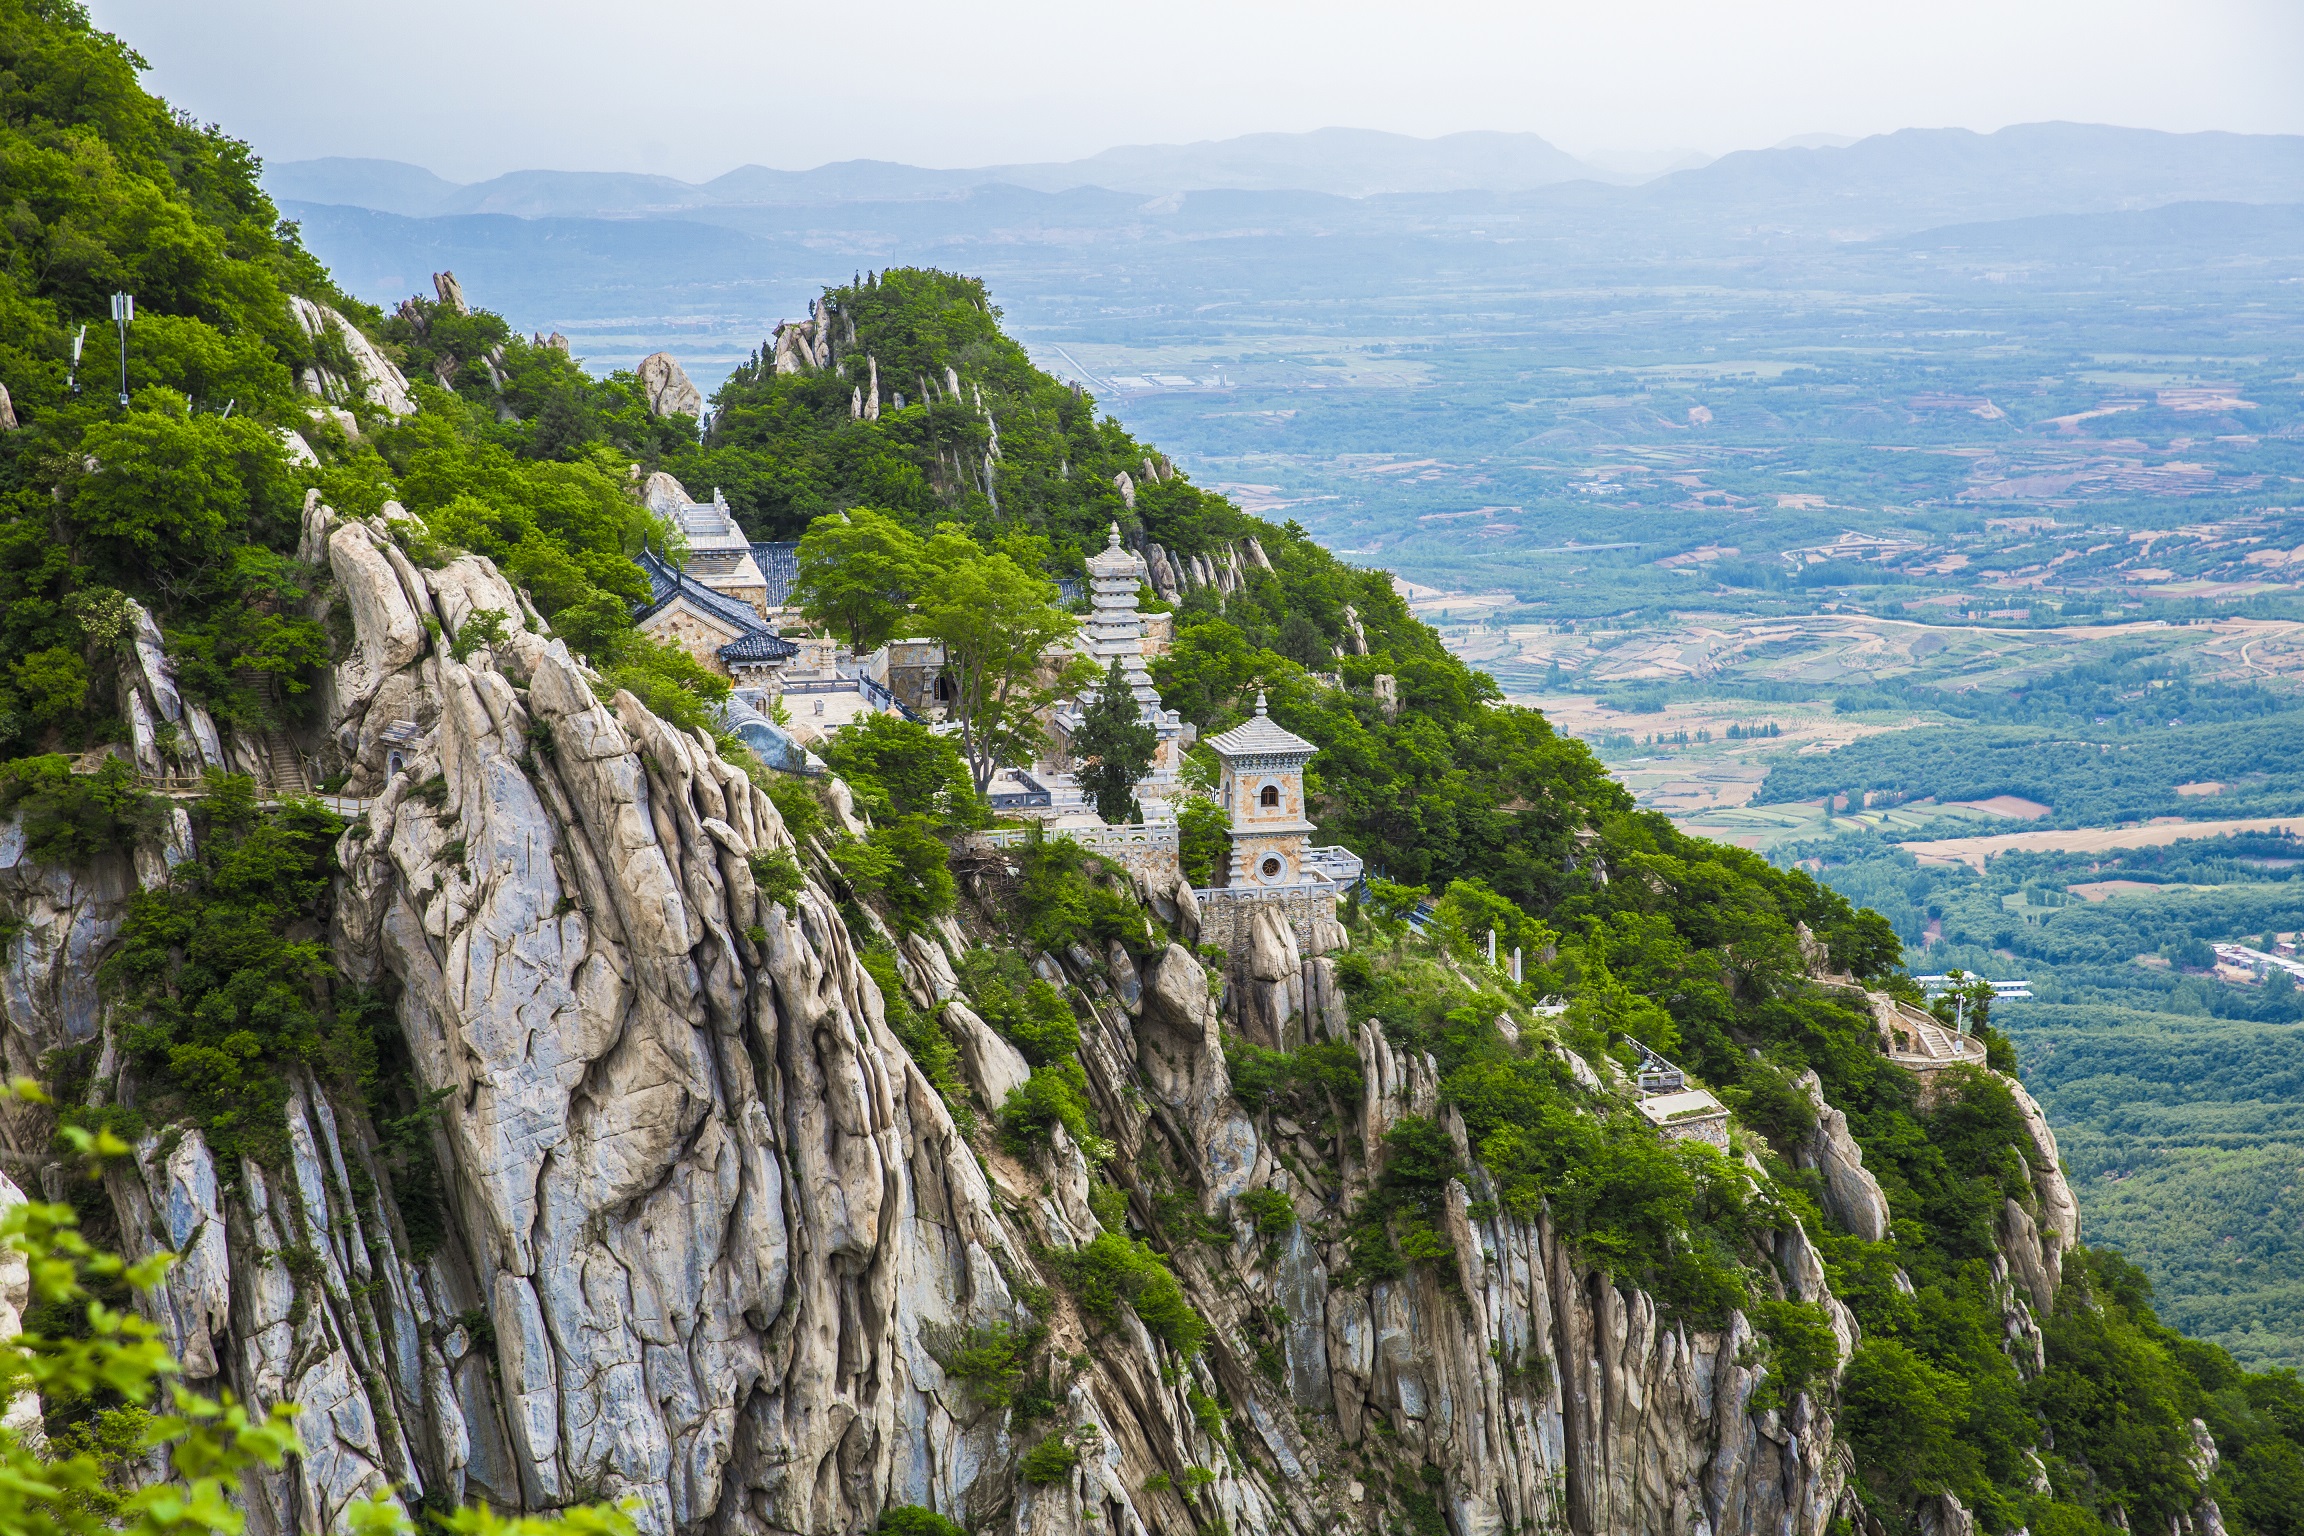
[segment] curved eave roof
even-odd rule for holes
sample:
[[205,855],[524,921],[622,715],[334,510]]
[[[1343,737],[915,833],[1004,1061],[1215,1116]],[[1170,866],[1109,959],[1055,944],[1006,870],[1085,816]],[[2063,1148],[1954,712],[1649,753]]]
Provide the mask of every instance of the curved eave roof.
[[797,654],[799,646],[767,630],[745,635],[719,648],[716,654],[724,661],[751,663],[785,660]]
[[634,622],[641,622],[661,611],[676,597],[734,627],[742,634],[757,632],[774,636],[774,632],[750,604],[722,593],[692,579],[650,550],[644,550],[639,560],[651,583],[651,599],[633,609]]

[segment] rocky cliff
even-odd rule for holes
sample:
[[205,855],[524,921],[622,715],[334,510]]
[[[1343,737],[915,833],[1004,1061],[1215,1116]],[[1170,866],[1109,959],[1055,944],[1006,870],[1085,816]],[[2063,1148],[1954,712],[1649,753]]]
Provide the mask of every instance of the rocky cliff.
[[[1317,1125],[1234,1096],[1216,985],[1183,943],[1038,957],[1082,1013],[1081,1062],[1103,1142],[1094,1161],[1062,1131],[1027,1155],[963,1124],[897,1038],[891,1011],[940,1005],[984,1108],[1027,1080],[1024,1060],[961,999],[956,975],[972,944],[1008,942],[974,909],[900,945],[903,1002],[885,997],[860,957],[879,920],[836,895],[752,777],[591,675],[482,558],[423,570],[399,549],[389,517],[351,522],[313,505],[303,541],[355,628],[310,752],[367,802],[342,836],[329,942],[342,985],[375,989],[398,1023],[447,1213],[439,1234],[412,1233],[383,1134],[360,1097],[300,1069],[287,1104],[287,1157],[220,1166],[198,1128],[154,1130],[106,1186],[124,1245],[182,1254],[152,1308],[192,1379],[298,1406],[306,1456],[251,1495],[254,1531],[331,1530],[346,1502],[375,1489],[528,1509],[628,1498],[649,1531],[859,1532],[891,1505],[923,1505],[982,1530],[1320,1532],[1332,1527],[1671,1533],[1822,1533],[1841,1509],[1850,1466],[1829,1411],[1829,1381],[1777,1402],[1750,1321],[1695,1329],[1577,1255],[1546,1216],[1514,1219],[1477,1163],[1444,1190],[1450,1261],[1351,1284],[1337,1223],[1382,1169],[1384,1134],[1408,1114],[1449,1124],[1432,1063],[1348,1014],[1332,961],[1274,939],[1236,982],[1235,1017],[1268,1042],[1350,1041],[1364,1091]],[[139,888],[165,881],[193,831],[180,811],[148,855],[63,866],[32,863],[16,828],[0,831],[0,888],[21,926],[0,993],[10,1071],[33,1074],[57,1047],[91,1047],[90,1102],[133,1103],[138,1089],[93,973]],[[1208,1336],[1197,1351],[1077,1287],[1090,1244],[1181,1199],[1220,1240],[1178,1245],[1167,1260]],[[2001,1235],[2010,1349],[2037,1370],[2038,1326],[2078,1220],[2030,1100],[2038,1199],[2009,1202]],[[1886,1233],[1887,1203],[1812,1077],[1819,1128],[1796,1158],[1819,1173],[1833,1219],[1870,1239]],[[1046,1378],[1036,1420],[985,1388],[964,1346],[1045,1331]],[[1842,1362],[1856,1336],[1797,1220],[1775,1234],[1773,1288],[1827,1315]],[[25,1110],[0,1125],[14,1166],[41,1174],[50,1125]],[[754,875],[760,855],[795,854],[812,873],[796,892],[771,900]],[[154,652],[131,686],[168,719],[166,662]],[[455,640],[488,612],[512,616],[500,639]]]

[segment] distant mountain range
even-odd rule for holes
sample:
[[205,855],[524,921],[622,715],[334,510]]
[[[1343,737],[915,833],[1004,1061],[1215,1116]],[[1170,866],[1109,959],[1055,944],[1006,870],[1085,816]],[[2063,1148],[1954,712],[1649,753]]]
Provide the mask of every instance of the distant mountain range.
[[702,184],[632,173],[525,170],[470,184],[453,183],[417,166],[389,160],[331,158],[268,166],[265,184],[283,202],[360,207],[412,217],[501,214],[524,218],[710,217],[717,210],[951,200],[991,186],[1053,194],[1088,188],[1152,198],[1208,191],[1303,192],[1355,199],[1405,194],[1560,192],[1575,201],[1700,213],[1746,212],[1809,224],[1839,219],[1911,230],[1947,220],[2119,211],[2183,201],[2282,202],[2304,201],[2304,137],[2164,132],[2044,122],[1982,134],[1956,129],[1910,129],[1846,143],[1820,133],[1647,177],[1578,160],[1535,134],[1470,132],[1429,139],[1358,129],[1259,134],[1184,145],[1120,147],[1077,161],[946,170],[869,160],[845,161],[796,172],[748,164]]
[[1987,135],[1954,129],[1907,129],[1836,147],[1781,147],[1728,154],[1700,169],[1674,174],[1640,189],[1641,193],[1685,208],[1764,209],[1783,214],[1830,214],[1835,208],[1870,217],[1898,208],[1934,221],[1949,216],[1971,219],[2132,210],[2179,202],[2283,203],[2304,200],[2304,137],[2203,132],[2186,134],[2072,123],[2016,125]]
[[1303,133],[1267,133],[1182,145],[1123,146],[1077,161],[941,170],[873,160],[851,160],[795,172],[748,164],[703,184],[629,173],[518,171],[468,186],[449,182],[422,168],[390,160],[332,158],[286,163],[267,168],[266,184],[282,200],[358,206],[414,216],[501,213],[524,217],[630,215],[726,206],[810,204],[950,197],[978,187],[1003,184],[1046,193],[1089,187],[1155,196],[1193,190],[1310,191],[1353,197],[1399,192],[1473,190],[1519,191],[1578,179],[1633,183],[1643,177],[1589,166],[1533,133],[1467,132],[1430,139],[1359,129],[1332,128]]

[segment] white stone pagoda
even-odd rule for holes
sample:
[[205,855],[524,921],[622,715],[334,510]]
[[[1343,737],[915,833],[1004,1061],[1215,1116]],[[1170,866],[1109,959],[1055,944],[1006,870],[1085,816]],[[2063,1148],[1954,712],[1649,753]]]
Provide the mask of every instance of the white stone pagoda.
[[1096,665],[1099,675],[1087,694],[1060,707],[1053,718],[1057,735],[1067,743],[1081,720],[1085,706],[1099,689],[1116,659],[1139,705],[1142,720],[1156,731],[1158,746],[1152,769],[1137,791],[1141,802],[1167,798],[1178,785],[1186,726],[1178,712],[1165,708],[1148,672],[1144,651],[1145,619],[1138,607],[1138,590],[1146,582],[1147,565],[1141,556],[1123,547],[1116,522],[1109,527],[1107,547],[1085,562],[1090,588],[1091,611],[1082,633],[1082,653]]

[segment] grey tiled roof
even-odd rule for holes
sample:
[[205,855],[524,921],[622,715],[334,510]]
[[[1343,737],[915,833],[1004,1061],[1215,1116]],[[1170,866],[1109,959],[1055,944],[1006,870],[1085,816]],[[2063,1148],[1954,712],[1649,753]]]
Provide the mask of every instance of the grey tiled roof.
[[1254,756],[1291,754],[1309,756],[1318,751],[1316,745],[1280,726],[1260,710],[1240,726],[1209,739],[1208,745],[1222,756]]
[[719,648],[717,653],[725,662],[762,662],[788,659],[797,654],[799,646],[769,630],[761,630],[741,637]]
[[651,582],[651,599],[634,610],[634,621],[641,621],[659,612],[675,595],[741,629],[768,629],[760,615],[749,603],[716,591],[689,577],[650,550],[644,550],[639,561]]
[[738,638],[719,648],[717,655],[729,662],[753,662],[783,660],[797,654],[798,646],[778,635],[749,603],[716,591],[692,579],[649,550],[644,550],[639,562],[651,582],[651,599],[634,610],[634,621],[643,621],[661,610],[676,596],[730,624],[740,631]]
[[797,542],[753,542],[750,546],[755,562],[765,580],[767,589],[766,603],[769,608],[778,608],[786,605],[797,576]]

